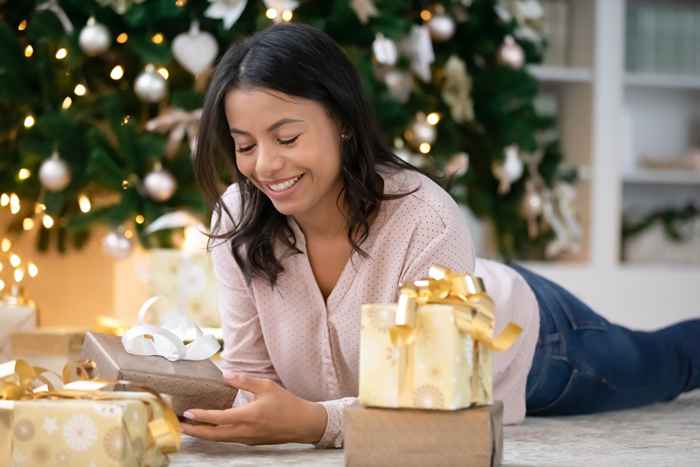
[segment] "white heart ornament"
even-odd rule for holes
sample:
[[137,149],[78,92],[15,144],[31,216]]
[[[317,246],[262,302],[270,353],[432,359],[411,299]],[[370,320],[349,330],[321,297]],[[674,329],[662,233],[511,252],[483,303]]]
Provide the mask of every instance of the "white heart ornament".
[[214,36],[207,32],[203,32],[199,30],[199,26],[197,22],[193,22],[188,33],[182,33],[175,37],[172,48],[174,57],[182,67],[194,75],[197,75],[209,67],[215,61],[218,51],[218,44]]

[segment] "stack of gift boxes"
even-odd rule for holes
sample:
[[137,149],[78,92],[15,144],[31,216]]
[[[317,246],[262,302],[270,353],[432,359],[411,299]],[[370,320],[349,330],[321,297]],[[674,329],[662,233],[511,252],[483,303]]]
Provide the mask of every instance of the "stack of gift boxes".
[[359,404],[346,409],[344,415],[345,461],[347,467],[367,467],[392,465],[413,466],[499,466],[502,458],[502,402],[493,400],[492,360],[494,352],[509,349],[522,330],[511,322],[496,339],[493,334],[495,329],[494,305],[487,293],[480,278],[466,274],[458,274],[440,266],[433,266],[429,278],[402,286],[398,304],[364,304],[361,313],[361,332]]

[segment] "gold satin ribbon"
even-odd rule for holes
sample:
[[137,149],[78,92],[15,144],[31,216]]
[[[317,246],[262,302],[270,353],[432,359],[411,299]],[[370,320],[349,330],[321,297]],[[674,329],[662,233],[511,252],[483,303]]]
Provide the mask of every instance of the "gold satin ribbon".
[[[22,400],[67,399],[105,401],[110,400],[138,400],[147,406],[150,419],[148,426],[154,446],[164,453],[175,453],[180,447],[180,424],[173,410],[158,393],[149,388],[124,381],[109,382],[95,379],[95,362],[89,360],[67,363],[63,370],[63,379],[48,370],[37,367],[33,367],[23,360],[17,360],[0,364],[0,400]],[[135,392],[122,393],[106,390],[116,388],[117,386],[130,388],[136,391],[152,394],[156,400],[149,397],[134,397]],[[60,386],[78,381],[91,382],[89,389],[69,389]],[[48,390],[37,391],[40,382],[44,383]]]
[[417,329],[417,313],[419,305],[434,304],[447,304],[456,305],[453,309],[455,323],[460,332],[471,335],[474,340],[480,342],[493,351],[504,351],[511,347],[523,330],[515,323],[510,322],[498,337],[494,338],[495,326],[494,303],[487,293],[482,278],[473,275],[457,273],[443,266],[433,265],[429,271],[429,277],[409,283],[401,284],[398,305],[393,325],[389,329],[390,342],[399,351],[399,396],[400,406],[411,405],[411,389],[413,378],[413,350]]

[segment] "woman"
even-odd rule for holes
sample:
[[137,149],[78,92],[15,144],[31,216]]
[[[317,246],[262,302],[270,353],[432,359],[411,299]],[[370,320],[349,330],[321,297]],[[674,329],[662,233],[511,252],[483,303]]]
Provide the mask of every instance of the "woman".
[[[185,417],[215,426],[183,424],[184,433],[208,439],[249,443],[309,442],[321,446],[342,446],[342,408],[354,402],[358,387],[359,315],[360,304],[395,302],[398,283],[424,277],[433,263],[482,276],[496,304],[497,333],[511,320],[524,329],[514,347],[494,356],[494,397],[504,402],[504,423],[518,423],[528,414],[574,414],[630,407],[673,398],[700,385],[700,346],[692,336],[700,334],[700,320],[684,322],[653,333],[631,331],[606,321],[560,287],[520,267],[476,259],[464,216],[450,196],[429,178],[394,155],[383,141],[352,66],[330,37],[306,25],[276,25],[229,49],[214,74],[204,105],[194,171],[214,208],[211,249],[220,292],[219,301],[225,342],[221,367],[229,383],[242,390],[233,409],[221,411],[190,410]],[[220,171],[226,170],[237,181],[221,194]]]

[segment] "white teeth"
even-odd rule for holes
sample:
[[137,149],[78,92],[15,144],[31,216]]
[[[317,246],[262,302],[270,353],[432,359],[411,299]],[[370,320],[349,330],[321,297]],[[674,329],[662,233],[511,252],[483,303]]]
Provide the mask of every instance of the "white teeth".
[[282,183],[267,186],[273,191],[283,191],[290,188],[298,182],[298,181],[301,177],[301,174],[300,176]]

